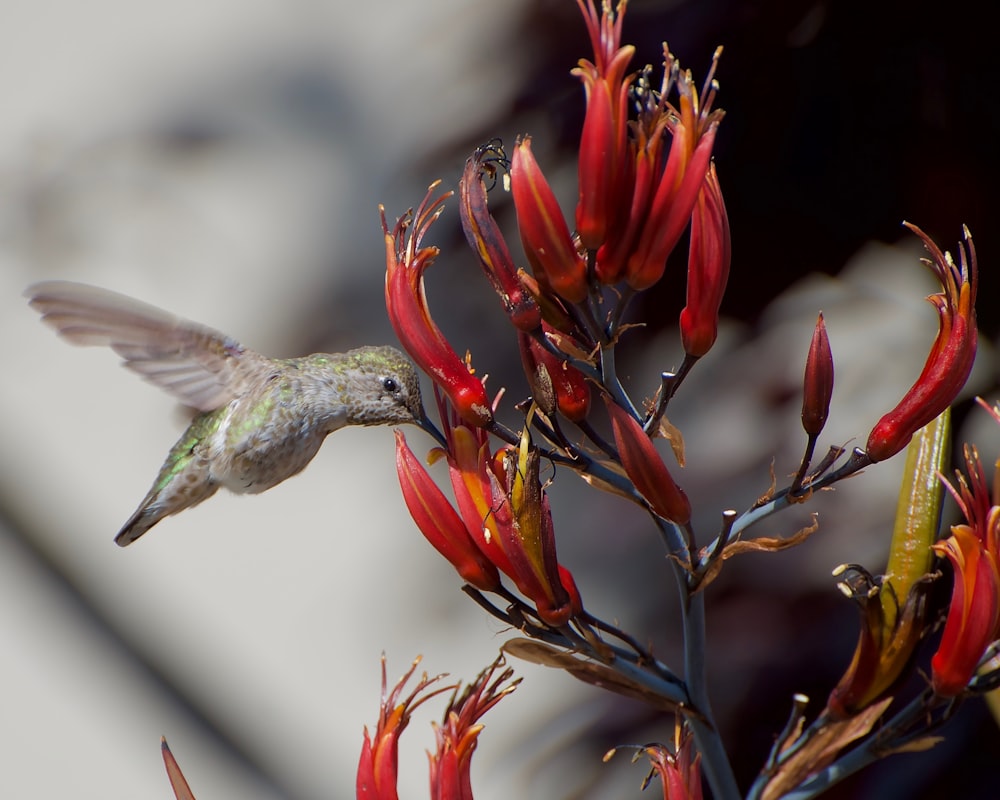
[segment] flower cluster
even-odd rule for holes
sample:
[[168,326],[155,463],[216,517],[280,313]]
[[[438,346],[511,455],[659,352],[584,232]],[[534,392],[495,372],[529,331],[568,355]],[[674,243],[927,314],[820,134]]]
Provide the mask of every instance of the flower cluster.
[[401,694],[421,661],[417,658],[387,696],[385,658],[382,662],[382,698],[377,726],[373,735],[366,728],[356,781],[356,797],[360,800],[397,800],[399,738],[409,723],[413,712],[424,703],[436,696],[449,691],[453,692],[442,723],[434,726],[437,745],[435,752],[429,755],[431,800],[472,800],[471,775],[471,760],[482,726],[478,720],[504,697],[514,691],[520,680],[512,680],[512,671],[508,668],[494,676],[503,664],[502,657],[498,657],[491,666],[484,670],[458,695],[459,685],[439,685],[443,676],[428,677],[425,673],[405,699]]
[[482,428],[466,425],[444,400],[439,403],[445,425],[446,447],[433,455],[446,459],[458,508],[456,512],[407,444],[401,432],[396,434],[397,469],[406,505],[419,529],[435,548],[451,562],[466,581],[482,591],[501,591],[500,573],[509,577],[524,596],[530,599],[543,623],[559,626],[584,612],[571,573],[557,563],[551,510],[539,477],[540,453],[530,446],[530,414],[518,446],[491,451],[488,437]]
[[[731,265],[730,225],[712,148],[724,113],[714,107],[719,49],[701,90],[664,45],[662,80],[654,87],[651,68],[629,71],[635,48],[621,43],[625,4],[578,0],[594,52],[571,72],[583,83],[586,107],[577,160],[577,196],[574,214],[564,215],[527,135],[517,139],[509,155],[498,139],[490,141],[469,156],[457,188],[462,231],[514,331],[530,397],[515,406],[521,421],[510,428],[503,421],[502,390],[491,400],[468,355],[461,359],[432,319],[423,279],[439,250],[422,242],[450,196],[433,183],[422,203],[391,226],[381,214],[386,247],[386,301],[389,317],[402,345],[433,381],[441,425],[428,460],[446,466],[451,500],[400,432],[395,435],[397,472],[407,508],[424,537],[455,567],[472,599],[526,637],[504,644],[505,651],[672,713],[680,736],[671,748],[653,744],[642,749],[663,781],[665,797],[700,797],[702,770],[716,797],[735,797],[736,785],[712,719],[703,670],[705,590],[729,558],[747,551],[778,551],[804,542],[816,525],[782,538],[750,537],[748,529],[766,516],[809,501],[815,492],[907,449],[908,463],[888,573],[878,578],[857,564],[840,568],[841,587],[862,609],[862,629],[853,659],[819,716],[807,727],[801,701],[751,794],[773,798],[797,786],[841,779],[835,763],[846,746],[873,731],[936,621],[927,601],[935,554],[948,558],[956,574],[955,593],[939,647],[931,662],[932,686],[918,713],[962,692],[1000,628],[1000,577],[997,570],[997,508],[989,505],[976,455],[967,456],[968,474],[953,491],[968,520],[935,544],[950,430],[946,412],[966,382],[976,353],[977,259],[968,230],[956,263],[916,226],[907,225],[923,242],[942,291],[928,298],[938,314],[938,332],[922,372],[903,399],[871,428],[864,450],[834,447],[814,465],[814,449],[830,415],[834,380],[833,352],[824,316],[820,313],[806,352],[801,413],[806,449],[792,481],[783,490],[773,486],[742,514],[726,509],[717,538],[699,546],[691,500],[676,477],[684,465],[683,438],[666,416],[668,403],[717,339],[720,309]],[[631,635],[585,611],[573,574],[559,561],[543,463],[577,473],[592,486],[622,496],[647,511],[667,551],[667,562],[681,590],[686,659],[682,676],[659,661]],[[626,337],[625,312],[633,297],[659,283],[684,232],[689,230],[685,304],[677,321],[684,359],[675,372],[662,372],[653,398],[636,403],[616,372],[616,350]],[[502,183],[511,194],[525,269],[490,210],[489,191]],[[890,725],[860,750],[857,765],[903,746],[902,727]],[[438,729],[439,748],[451,761],[432,761],[432,771],[465,762],[459,736],[447,724]],[[654,441],[661,435],[670,441],[675,468]],[[472,791],[460,782],[448,796],[467,797]]]

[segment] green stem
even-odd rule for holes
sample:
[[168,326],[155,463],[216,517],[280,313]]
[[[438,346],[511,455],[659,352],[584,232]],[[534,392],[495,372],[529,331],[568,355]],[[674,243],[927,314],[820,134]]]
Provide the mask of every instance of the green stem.
[[684,677],[690,699],[701,716],[691,715],[687,720],[693,732],[698,749],[702,757],[701,768],[716,800],[737,800],[741,795],[726,751],[712,714],[707,684],[705,649],[706,642],[704,592],[700,592],[690,595],[687,589],[687,573],[680,564],[671,559],[677,581],[681,592],[684,642]]
[[617,376],[615,364],[615,350],[613,345],[601,348],[601,382],[616,404],[627,410],[636,419],[642,423],[643,417],[639,415],[619,380]]

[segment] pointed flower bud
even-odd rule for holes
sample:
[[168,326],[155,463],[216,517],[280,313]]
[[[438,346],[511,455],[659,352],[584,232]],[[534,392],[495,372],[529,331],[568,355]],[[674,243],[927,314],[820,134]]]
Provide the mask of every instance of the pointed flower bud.
[[532,155],[529,137],[525,138],[515,145],[511,171],[511,190],[522,241],[526,255],[538,281],[569,302],[578,303],[586,298],[588,289],[586,263],[577,250],[554,194]]
[[941,282],[943,292],[927,297],[939,315],[939,331],[920,376],[896,407],[882,417],[870,433],[866,451],[871,461],[878,462],[893,456],[906,446],[914,432],[936,417],[953,402],[967,380],[975,358],[977,339],[975,305],[978,282],[978,270],[974,245],[970,233],[965,229],[966,248],[960,243],[960,267],[955,265],[949,253],[943,253],[927,235],[916,226],[903,223],[922,239],[932,258],[923,260]]
[[[533,336],[521,333],[519,340],[522,362],[533,396],[540,409],[548,416],[557,410],[571,422],[580,422],[588,416],[591,402],[591,386],[580,371],[552,353]],[[547,324],[543,324],[543,335],[551,329]]]
[[463,521],[409,447],[402,432],[395,430],[397,471],[405,503],[415,523],[432,546],[453,565],[465,581],[484,591],[494,591],[501,585],[498,570],[483,554],[470,536]]
[[497,171],[506,164],[506,158],[498,139],[479,148],[467,161],[459,187],[461,223],[468,243],[476,253],[487,277],[498,295],[511,323],[520,330],[530,332],[540,325],[541,314],[534,298],[528,293],[519,279],[504,237],[489,210],[484,175],[495,180]]
[[967,524],[952,526],[949,539],[934,544],[934,551],[950,560],[954,575],[952,597],[939,646],[931,661],[932,685],[937,695],[950,698],[963,691],[971,679],[988,646],[1000,636],[1000,569],[997,564],[1000,553],[1000,507],[991,502],[986,477],[975,447],[966,446],[965,450],[966,474],[957,473],[957,485],[945,484],[960,508]]
[[484,726],[478,721],[493,707],[517,688],[521,678],[513,679],[513,669],[505,668],[496,676],[497,670],[504,666],[502,654],[458,695],[457,689],[450,702],[440,725],[434,724],[436,747],[433,753],[429,752],[431,800],[473,800],[471,781],[471,759],[478,743],[478,737]]
[[565,308],[563,301],[553,294],[548,286],[543,286],[536,278],[521,268],[518,272],[518,280],[539,306],[543,320],[552,328],[566,333],[570,333],[575,330],[575,324]]
[[605,397],[615,442],[626,474],[657,515],[682,526],[690,522],[691,506],[686,494],[675,483],[652,441],[629,412]]
[[443,209],[443,204],[451,192],[432,200],[433,193],[439,182],[434,182],[414,216],[409,212],[399,219],[391,232],[387,224],[384,209],[380,207],[386,250],[385,298],[389,319],[402,345],[416,363],[448,396],[467,422],[477,426],[489,426],[493,418],[485,387],[458,356],[431,318],[424,291],[423,274],[433,262],[439,251],[435,246],[421,247],[421,240]]
[[387,686],[385,656],[382,657],[382,698],[375,735],[370,735],[366,725],[364,732],[364,741],[356,778],[356,797],[360,800],[398,800],[397,784],[398,772],[398,743],[400,735],[409,723],[412,712],[424,702],[437,695],[456,688],[450,685],[436,688],[431,688],[442,676],[430,678],[424,673],[412,692],[405,698],[401,699],[403,688],[415,671],[421,659],[416,659],[388,696],[386,692]]
[[717,338],[719,309],[729,276],[731,249],[729,222],[715,168],[712,163],[706,175],[691,217],[691,230],[688,263],[687,302],[679,317],[682,344],[687,355],[697,358],[705,356]]
[[710,111],[716,89],[713,79],[715,68],[721,51],[717,51],[700,99],[689,72],[680,73],[677,81],[680,109],[667,122],[673,137],[663,173],[660,177],[640,234],[627,264],[625,277],[628,285],[636,291],[647,289],[659,281],[664,272],[667,259],[687,226],[709,167],[717,129],[723,115],[722,110]]
[[576,226],[582,245],[589,250],[595,250],[601,246],[628,202],[622,195],[628,171],[626,160],[628,148],[627,129],[628,94],[632,79],[624,73],[634,53],[634,46],[620,46],[622,20],[626,4],[620,2],[615,13],[609,3],[603,3],[600,18],[592,0],[577,0],[584,15],[594,52],[594,62],[582,59],[573,71],[584,83],[587,105],[581,138],[578,168],[579,197],[576,212]]
[[803,428],[808,435],[814,437],[819,435],[827,420],[832,396],[834,377],[834,363],[822,313],[820,313],[813,334],[807,358],[804,379],[803,402],[801,416]]

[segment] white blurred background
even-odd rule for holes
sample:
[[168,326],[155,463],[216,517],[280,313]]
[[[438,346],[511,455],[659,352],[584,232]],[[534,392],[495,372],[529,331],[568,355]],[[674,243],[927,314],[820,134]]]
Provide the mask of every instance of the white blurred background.
[[[362,728],[377,720],[380,653],[387,652],[390,684],[422,652],[425,669],[471,680],[509,635],[460,594],[453,571],[418,537],[398,498],[390,430],[345,430],[335,435],[304,474],[259,497],[224,495],[161,524],[137,545],[121,551],[110,540],[144,494],[185,422],[171,400],[117,367],[112,353],[69,348],[39,323],[21,295],[33,280],[67,278],[112,288],[220,329],[263,353],[285,356],[393,341],[382,307],[383,251],[376,204],[396,218],[439,176],[455,184],[466,154],[489,136],[531,129],[542,154],[558,125],[530,108],[507,126],[547,42],[566,43],[561,25],[526,35],[529,2],[490,3],[481,0],[174,3],[45,0],[0,6],[0,356],[0,785],[9,797],[170,797],[157,746],[165,735],[200,800],[225,797],[313,799],[351,797]],[[807,276],[814,257],[781,251],[777,219],[775,252],[737,252],[734,270],[754,269],[765,282],[777,257],[793,288],[764,315],[725,325],[717,347],[670,412],[688,440],[688,493],[703,498],[702,531],[718,524],[720,479],[732,505],[749,502],[765,488],[772,454],[791,472],[800,446],[795,395],[815,313],[824,310],[838,364],[835,412],[826,444],[861,438],[917,375],[935,326],[916,243],[857,245],[839,280]],[[488,716],[475,767],[477,798],[584,796],[588,787],[636,797],[640,773],[625,762],[600,765],[599,754],[617,743],[669,737],[671,728],[539,667],[515,665],[527,681]],[[833,593],[828,570],[843,560],[879,565],[899,468],[886,464],[840,490],[856,514],[838,525],[835,515],[799,562],[784,554],[733,568],[737,583],[720,581],[716,636],[733,644],[726,666],[750,671],[796,643],[788,599],[801,592]],[[592,612],[626,622],[669,654],[672,648],[659,548],[638,514],[613,499],[584,511],[579,488],[563,476],[553,500],[563,559],[575,571]],[[520,397],[509,331],[470,257],[462,251],[427,292],[459,349],[472,346],[479,364]],[[422,709],[403,739],[403,796],[422,797],[433,710]],[[676,358],[676,337],[671,326],[650,333],[626,360],[629,376],[648,384]],[[572,3],[545,3],[547,22],[564,21],[578,46],[555,74],[560,98],[579,91],[566,73],[586,42]],[[720,681],[720,714],[734,718],[752,690],[749,680]],[[849,607],[831,640],[846,665],[855,636]],[[573,168],[551,169],[562,198],[573,199]],[[454,212],[435,231],[437,243],[457,247]],[[657,60],[656,42],[674,33],[656,30],[639,60]],[[683,54],[701,75],[711,50]],[[606,732],[572,747],[599,718]],[[640,12],[683,4],[635,3]],[[948,229],[941,244],[952,248],[959,231]],[[733,586],[751,587],[756,607]],[[469,280],[470,297],[451,294]],[[791,533],[805,517],[778,526]]]

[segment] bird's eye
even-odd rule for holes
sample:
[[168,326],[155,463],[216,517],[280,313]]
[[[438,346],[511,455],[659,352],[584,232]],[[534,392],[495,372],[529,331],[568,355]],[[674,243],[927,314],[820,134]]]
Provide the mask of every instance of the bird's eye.
[[396,394],[399,390],[399,386],[395,379],[390,377],[386,377],[382,379],[382,384],[385,391],[391,394]]

